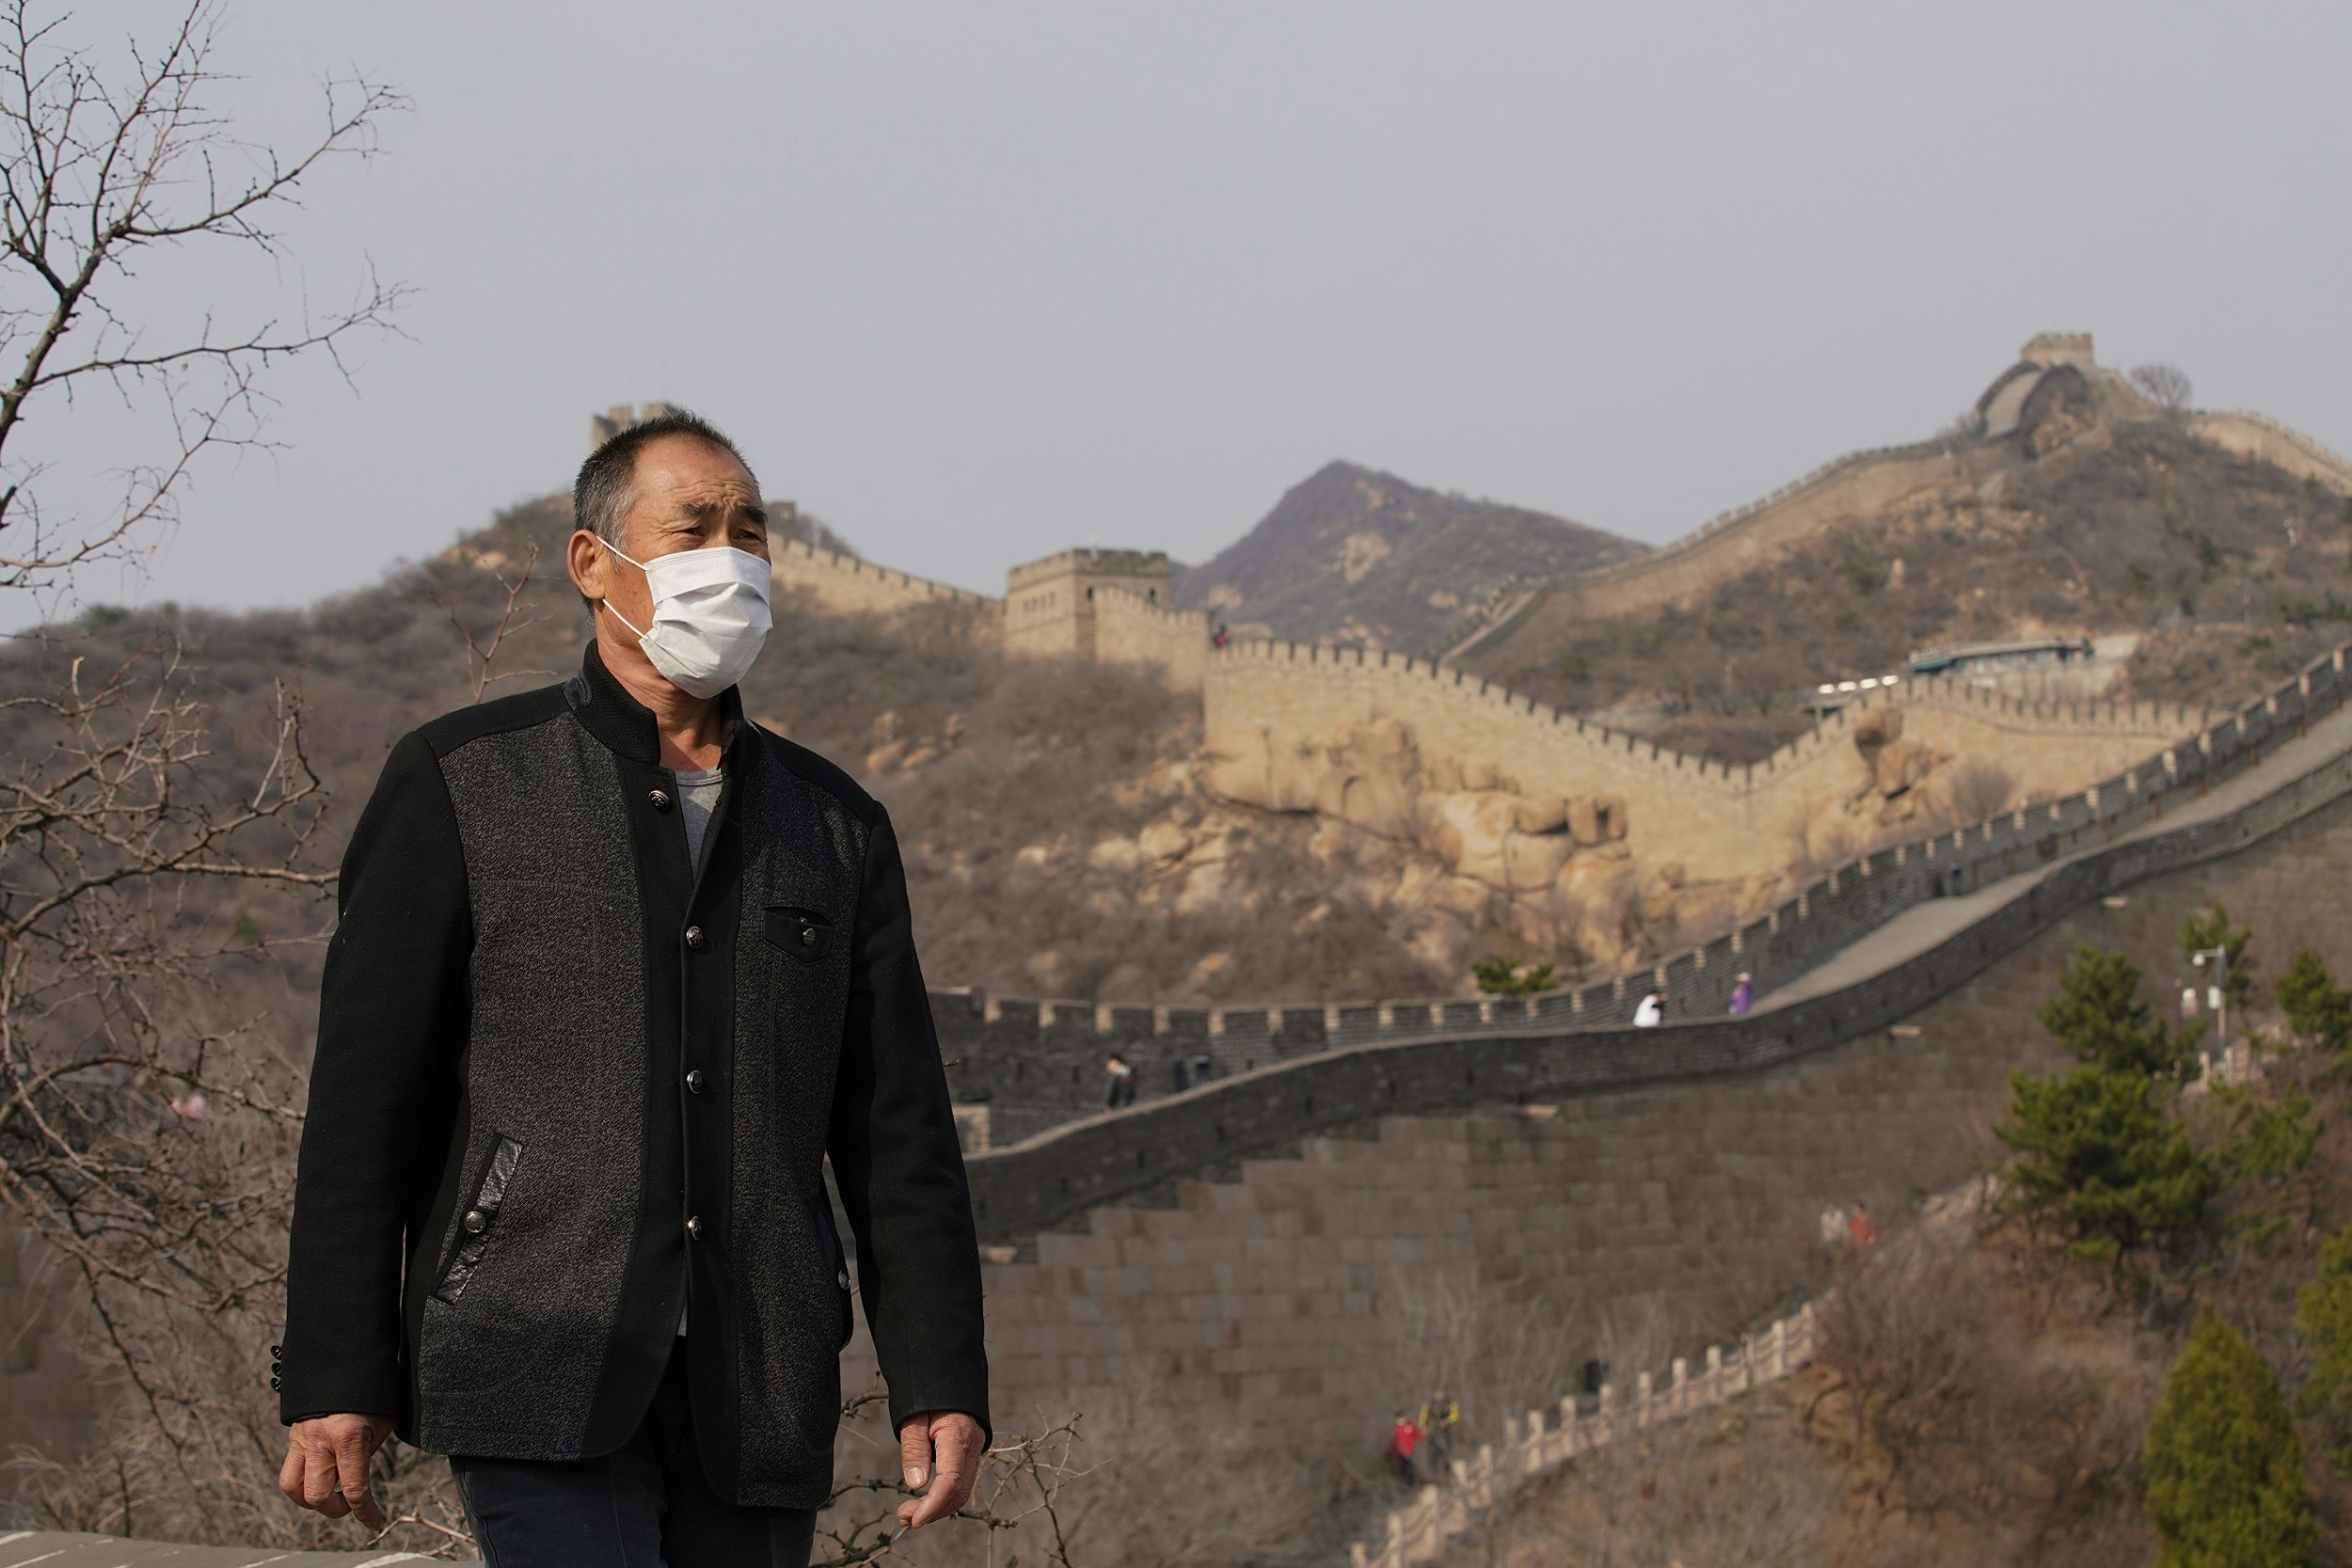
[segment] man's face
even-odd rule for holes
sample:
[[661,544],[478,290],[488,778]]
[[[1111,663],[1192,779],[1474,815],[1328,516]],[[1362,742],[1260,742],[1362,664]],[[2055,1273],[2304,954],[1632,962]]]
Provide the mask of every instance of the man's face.
[[[689,435],[669,435],[655,440],[638,451],[632,476],[633,504],[626,521],[623,551],[640,562],[682,550],[728,546],[769,560],[767,519],[750,474],[726,450]],[[644,574],[583,532],[575,534],[570,561],[576,585],[591,600],[603,600],[638,628],[652,625],[652,597]]]

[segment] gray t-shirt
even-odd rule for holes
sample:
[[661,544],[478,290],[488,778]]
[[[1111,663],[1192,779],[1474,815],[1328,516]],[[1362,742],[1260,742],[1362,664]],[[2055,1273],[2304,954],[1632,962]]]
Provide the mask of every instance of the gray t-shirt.
[[[703,846],[707,832],[723,787],[723,769],[689,772],[672,770],[689,848],[690,876],[698,875]],[[677,1331],[681,1337],[687,1332],[687,1310],[682,1307]]]
[[709,822],[721,797],[723,784],[723,769],[712,769],[699,772],[673,771],[690,851],[690,874],[698,873],[704,838]]

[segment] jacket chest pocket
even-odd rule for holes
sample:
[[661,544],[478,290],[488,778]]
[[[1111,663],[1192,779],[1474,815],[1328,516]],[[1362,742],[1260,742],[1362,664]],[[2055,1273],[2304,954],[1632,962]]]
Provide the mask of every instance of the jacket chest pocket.
[[801,906],[771,905],[763,911],[763,934],[770,945],[801,963],[816,965],[830,954],[838,937],[833,920],[821,911]]

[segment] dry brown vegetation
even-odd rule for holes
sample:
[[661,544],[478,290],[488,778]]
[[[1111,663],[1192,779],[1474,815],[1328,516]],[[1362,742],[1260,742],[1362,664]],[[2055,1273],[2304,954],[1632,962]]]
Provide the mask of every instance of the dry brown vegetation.
[[2352,518],[2341,495],[2297,482],[2272,465],[2230,454],[2168,423],[2102,431],[1985,485],[1930,491],[1723,582],[1692,606],[1592,624],[1570,640],[1491,674],[1512,688],[1580,711],[1652,704],[1658,739],[1738,762],[1761,757],[1805,727],[1794,701],[1820,682],[1898,670],[1914,648],[2050,631],[2142,634],[2121,695],[2195,702],[2241,700],[2281,679],[2342,638],[2352,616]]

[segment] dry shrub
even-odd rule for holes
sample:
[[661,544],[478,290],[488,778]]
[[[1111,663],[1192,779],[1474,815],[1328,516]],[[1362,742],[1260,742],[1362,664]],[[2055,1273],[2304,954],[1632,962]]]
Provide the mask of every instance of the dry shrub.
[[1836,1377],[1816,1410],[1829,1434],[1843,1437],[1861,1488],[1856,1527],[1862,1563],[1889,1565],[1915,1561],[2095,1565],[2144,1561],[2148,1545],[2137,1513],[2137,1449],[2153,1390],[2143,1358],[2118,1347],[2116,1324],[2097,1336],[2074,1334],[2043,1313],[2048,1301],[1999,1243],[1980,1241],[1968,1215],[1954,1213],[1908,1229],[1883,1247],[1848,1260],[1823,1310],[1827,1367]]
[[1458,1544],[1445,1560],[1458,1568],[1490,1564],[1495,1568],[1767,1568],[1822,1563],[1847,1488],[1836,1459],[1803,1439],[1781,1390],[1770,1390],[1713,1411],[1650,1428],[1585,1453],[1533,1489],[1502,1529]]

